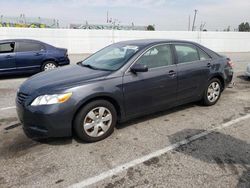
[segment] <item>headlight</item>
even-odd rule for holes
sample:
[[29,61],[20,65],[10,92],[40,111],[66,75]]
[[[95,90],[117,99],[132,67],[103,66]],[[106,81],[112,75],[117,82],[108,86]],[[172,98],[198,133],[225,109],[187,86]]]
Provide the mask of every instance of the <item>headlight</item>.
[[48,105],[62,103],[66,102],[72,95],[72,93],[68,93],[64,94],[59,94],[47,95],[43,95],[38,97],[32,102],[31,106]]

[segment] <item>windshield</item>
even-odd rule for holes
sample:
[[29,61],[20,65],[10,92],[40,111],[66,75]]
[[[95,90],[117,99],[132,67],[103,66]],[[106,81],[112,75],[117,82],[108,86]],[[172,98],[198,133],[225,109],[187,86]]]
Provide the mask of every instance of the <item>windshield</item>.
[[128,45],[117,44],[106,47],[88,58],[82,62],[82,66],[85,66],[94,69],[113,71],[117,70],[123,66],[139,49],[139,46],[132,45]]

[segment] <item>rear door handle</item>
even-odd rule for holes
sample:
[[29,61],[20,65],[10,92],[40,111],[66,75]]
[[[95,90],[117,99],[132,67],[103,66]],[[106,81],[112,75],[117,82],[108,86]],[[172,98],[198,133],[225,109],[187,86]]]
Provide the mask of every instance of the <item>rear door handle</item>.
[[207,63],[207,67],[211,67],[211,63]]
[[36,54],[35,52],[35,56],[39,56],[43,54],[37,52]]
[[177,73],[173,70],[170,70],[169,72],[169,76],[175,76],[176,74]]

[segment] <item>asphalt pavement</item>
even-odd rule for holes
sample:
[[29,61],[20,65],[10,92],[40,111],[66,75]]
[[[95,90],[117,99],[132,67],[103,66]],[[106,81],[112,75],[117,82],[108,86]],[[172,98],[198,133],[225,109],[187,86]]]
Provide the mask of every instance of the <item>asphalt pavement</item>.
[[[25,136],[16,115],[14,101],[16,92],[21,83],[29,77],[15,77],[1,78],[0,84],[0,187],[90,187],[105,187],[109,188],[118,187],[207,187],[250,187],[250,80],[243,76],[246,66],[250,61],[250,53],[225,53],[233,58],[235,71],[234,86],[225,90],[216,106],[205,107],[196,102],[133,120],[123,124],[118,125],[114,133],[108,138],[100,142],[90,144],[84,143],[75,138],[65,138],[36,141],[30,139]],[[84,59],[87,55],[70,55],[72,64]]]

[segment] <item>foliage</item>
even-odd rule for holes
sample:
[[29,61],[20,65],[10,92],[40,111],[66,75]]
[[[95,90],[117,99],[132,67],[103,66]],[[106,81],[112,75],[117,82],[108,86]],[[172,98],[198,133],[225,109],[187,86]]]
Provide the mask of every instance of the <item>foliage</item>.
[[148,25],[147,28],[148,31],[155,31],[155,27],[152,25]]
[[248,22],[243,23],[245,22],[241,23],[238,28],[240,32],[250,32],[250,26]]

